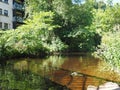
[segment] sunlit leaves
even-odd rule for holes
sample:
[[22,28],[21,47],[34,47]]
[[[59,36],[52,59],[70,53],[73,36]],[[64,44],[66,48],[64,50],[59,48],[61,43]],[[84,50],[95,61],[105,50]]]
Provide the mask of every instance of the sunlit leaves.
[[115,71],[117,70],[115,69],[120,69],[120,52],[119,54],[120,50],[120,32],[116,32],[114,33],[108,32],[110,33],[107,33],[103,36],[102,41],[102,43],[96,53],[97,53],[97,55],[101,57],[103,59],[109,64],[110,64]]
[[25,24],[20,27],[19,27],[15,30],[11,30],[7,31],[4,33],[2,33],[3,31],[1,33],[2,36],[0,38],[0,58],[6,58],[7,55],[8,57],[9,58],[21,56],[39,56],[44,55],[55,52],[63,50],[65,48],[64,45],[59,38],[55,36],[54,32],[52,30],[57,27],[59,26],[57,25],[53,25],[53,15],[55,15],[51,12],[41,12],[39,13],[34,13],[32,17],[27,19],[25,22]]

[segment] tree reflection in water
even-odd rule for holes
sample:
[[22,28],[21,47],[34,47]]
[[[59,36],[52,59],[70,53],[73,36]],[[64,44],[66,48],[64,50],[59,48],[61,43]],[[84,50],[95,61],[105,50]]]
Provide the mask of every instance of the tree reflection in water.
[[[62,89],[67,87],[64,87],[53,82],[45,78],[44,78],[41,76],[31,72],[28,70],[27,69],[21,70],[14,69],[14,63],[9,61],[5,62],[0,64],[0,88],[3,90],[64,90]],[[64,89],[67,90],[69,89]]]

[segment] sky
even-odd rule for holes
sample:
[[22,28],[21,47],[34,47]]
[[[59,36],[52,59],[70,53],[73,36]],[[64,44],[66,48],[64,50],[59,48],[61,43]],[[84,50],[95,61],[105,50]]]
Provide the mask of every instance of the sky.
[[120,0],[113,0],[113,3],[120,3]]
[[[120,3],[120,0],[113,0],[113,4],[118,3]],[[106,2],[108,0],[102,0],[104,1]],[[74,0],[71,1],[74,3]],[[84,0],[81,1],[84,3]],[[97,0],[97,1],[101,1],[101,0]]]

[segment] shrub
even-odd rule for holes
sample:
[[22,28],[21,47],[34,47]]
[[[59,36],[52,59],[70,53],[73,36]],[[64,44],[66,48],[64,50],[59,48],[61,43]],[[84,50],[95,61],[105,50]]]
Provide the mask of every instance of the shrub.
[[90,32],[90,31],[84,28],[77,28],[75,29],[71,32],[70,33],[68,36],[68,40],[67,43],[69,46],[69,50],[77,52],[75,51],[79,52],[77,51],[82,52],[89,52],[94,51],[98,44],[100,44],[101,38],[98,34],[94,32]]
[[33,14],[33,17],[26,20],[25,22],[26,24],[22,26],[21,26],[15,30],[1,31],[0,34],[2,34],[2,36],[0,38],[0,58],[8,58],[22,56],[37,56],[49,54],[49,53],[53,52],[62,51],[60,50],[64,49],[64,45],[59,38],[55,36],[52,30],[56,27],[59,27],[56,25],[52,25],[52,19],[54,14],[51,12],[39,12],[41,13],[37,13]]
[[100,46],[99,47],[99,48],[95,54],[102,59],[104,59],[112,68],[112,69],[116,70],[120,69],[120,31],[112,33],[110,32],[105,34],[102,38],[102,42]]

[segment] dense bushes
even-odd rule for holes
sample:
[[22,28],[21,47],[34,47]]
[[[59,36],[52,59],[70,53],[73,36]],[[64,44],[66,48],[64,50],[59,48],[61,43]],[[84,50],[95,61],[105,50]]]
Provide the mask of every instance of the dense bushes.
[[102,42],[99,48],[96,53],[97,55],[98,56],[104,60],[110,65],[113,70],[115,70],[120,69],[120,31],[112,33],[110,32],[105,34],[102,38]]
[[[65,51],[74,52],[82,51],[80,52],[86,52],[94,50],[94,49],[97,45],[96,40],[95,41],[96,34],[93,32],[88,31],[90,30],[80,28],[76,28],[65,34],[62,34],[62,37],[58,35],[58,32],[56,33],[59,29],[60,26],[56,25],[53,24],[53,21],[54,13],[50,12],[42,12],[38,13],[35,13],[25,21],[26,24],[19,27],[15,30],[1,31],[0,34],[1,34],[0,41],[0,58],[11,58],[15,57],[36,56],[42,56],[44,55],[62,51],[67,52]],[[68,31],[66,30],[62,32],[65,33],[63,32]],[[60,33],[63,31],[59,32]]]
[[69,47],[68,46],[68,51],[75,52],[90,52],[94,51],[98,44],[100,44],[101,38],[98,34],[94,32],[90,32],[89,30],[80,28],[77,28],[75,29],[69,33],[67,37],[65,38],[67,38],[66,42]]
[[26,25],[24,25],[15,30],[3,31],[1,31],[0,44],[0,58],[7,58],[23,56],[38,56],[48,54],[59,51],[63,51],[61,50],[66,47],[61,41],[58,37],[56,37],[52,30],[54,28],[58,26],[52,25],[52,18],[54,14],[51,12],[40,12],[42,13],[37,13],[31,18],[27,20],[26,21]]
[[[93,1],[87,1],[83,4],[82,5],[76,4],[72,4],[74,3],[70,0],[66,1],[62,0],[54,1],[56,0],[49,1],[41,0],[44,2],[38,1],[31,0],[33,1],[26,0],[26,16],[27,20],[25,21],[25,25],[19,27],[18,29],[9,31],[1,32],[2,36],[0,38],[0,57],[4,58],[9,57],[7,58],[22,56],[37,56],[58,52],[64,51],[65,52],[89,52],[93,51],[100,42],[100,38],[99,35],[92,31],[88,29],[91,25],[93,21],[94,15],[92,12],[93,8]],[[48,11],[50,12],[45,12]]]
[[93,23],[93,27],[95,28],[96,32],[100,33],[102,36],[102,40],[101,44],[98,49],[96,53],[97,56],[102,59],[106,61],[109,66],[110,64],[111,69],[116,71],[117,70],[118,72],[118,68],[120,71],[120,53],[119,55],[120,49],[120,19],[119,21],[120,15],[120,5],[118,4],[115,5],[114,3],[114,5],[110,7],[108,5],[107,8],[106,7],[105,11],[99,9],[96,11],[95,12],[95,16],[94,14],[95,18],[94,16],[95,19]]

